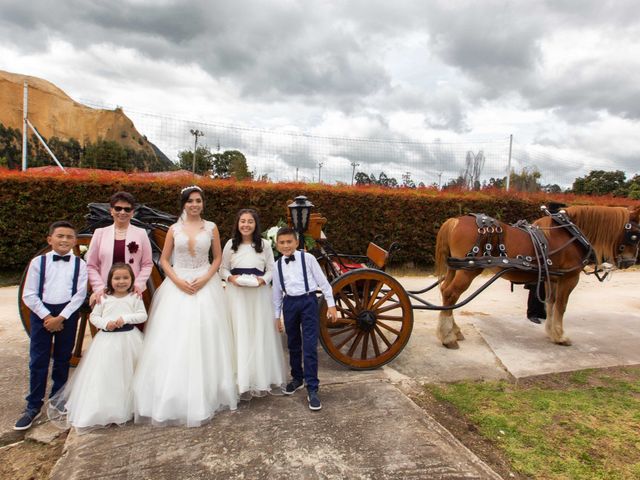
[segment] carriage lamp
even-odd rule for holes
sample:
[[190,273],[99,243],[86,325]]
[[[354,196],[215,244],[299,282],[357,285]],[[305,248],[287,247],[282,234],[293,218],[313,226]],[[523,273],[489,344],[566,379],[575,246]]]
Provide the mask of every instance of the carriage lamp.
[[289,204],[288,207],[290,211],[292,221],[294,228],[299,235],[300,245],[304,246],[304,232],[308,229],[311,210],[314,206],[307,198],[308,197],[302,195],[296,197],[293,203]]

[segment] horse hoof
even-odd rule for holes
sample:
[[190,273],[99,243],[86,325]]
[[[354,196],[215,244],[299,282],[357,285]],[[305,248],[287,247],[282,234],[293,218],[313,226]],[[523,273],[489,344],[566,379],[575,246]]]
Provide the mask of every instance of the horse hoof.
[[558,345],[565,346],[571,346],[572,344],[571,340],[567,339],[562,339],[556,342]]
[[465,337],[462,332],[457,332],[456,335],[458,341],[462,341],[465,340]]
[[447,343],[443,343],[444,346],[449,349],[459,349],[459,345],[457,341],[453,340],[455,341],[452,341]]

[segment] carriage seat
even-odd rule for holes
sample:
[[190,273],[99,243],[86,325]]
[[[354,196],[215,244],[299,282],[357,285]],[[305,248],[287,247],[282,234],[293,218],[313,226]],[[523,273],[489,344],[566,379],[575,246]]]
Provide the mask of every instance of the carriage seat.
[[389,257],[389,254],[386,250],[372,242],[369,242],[366,255],[368,262],[364,263],[350,262],[342,258],[333,262],[336,269],[344,274],[352,270],[369,267],[384,270],[387,261]]

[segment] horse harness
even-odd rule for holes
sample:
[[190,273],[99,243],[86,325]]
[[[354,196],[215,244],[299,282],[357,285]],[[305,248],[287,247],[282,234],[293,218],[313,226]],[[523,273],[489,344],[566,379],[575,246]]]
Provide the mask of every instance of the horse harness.
[[[512,226],[527,232],[530,237],[536,253],[535,257],[519,255],[515,257],[508,257],[503,238],[503,228],[496,219],[484,214],[470,213],[476,220],[478,234],[475,243],[463,258],[448,257],[447,264],[454,269],[473,270],[498,267],[503,268],[514,268],[528,272],[539,271],[538,264],[544,265],[543,269],[548,276],[548,267],[552,264],[548,252],[548,242],[543,232],[537,227],[529,224],[523,219]],[[498,257],[493,254],[494,250],[498,251]]]

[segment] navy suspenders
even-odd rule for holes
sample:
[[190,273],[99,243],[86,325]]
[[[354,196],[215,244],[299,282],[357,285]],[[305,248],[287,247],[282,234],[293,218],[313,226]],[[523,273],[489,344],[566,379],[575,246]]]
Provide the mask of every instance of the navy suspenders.
[[41,301],[43,300],[43,295],[45,278],[46,266],[46,255],[42,255],[41,258],[40,275],[39,282],[38,295]]
[[[305,294],[309,294],[309,285],[306,266],[305,257],[305,252],[301,250],[301,258],[303,273],[305,288]],[[282,271],[282,267],[281,265],[283,256],[282,256],[277,260],[277,265],[279,277],[281,288],[285,295],[287,295],[284,279]]]
[[301,255],[303,274],[304,278],[305,290],[305,294],[309,294],[309,286],[307,274],[305,259],[305,252],[301,250]]
[[[38,295],[41,301],[43,300],[44,285],[45,281],[46,269],[46,255],[42,255],[41,257],[40,271],[39,282]],[[75,262],[73,280],[72,291],[71,295],[72,297],[77,293],[80,265],[80,258],[76,256],[75,258]]]
[[73,280],[72,293],[72,298],[77,292],[79,274],[80,260],[80,258],[79,257],[75,257],[75,263]]

